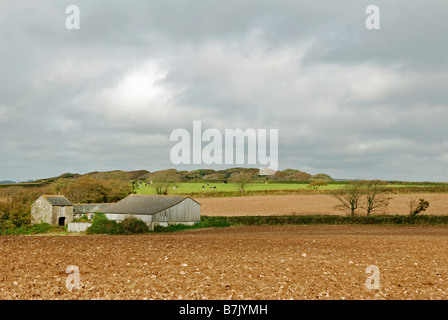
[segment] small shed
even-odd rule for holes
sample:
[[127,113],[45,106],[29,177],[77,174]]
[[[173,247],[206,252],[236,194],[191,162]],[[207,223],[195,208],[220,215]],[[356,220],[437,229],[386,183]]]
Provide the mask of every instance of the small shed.
[[73,221],[73,205],[65,196],[57,195],[41,195],[31,206],[31,224],[37,224],[42,222],[51,224],[56,225],[60,225],[64,226],[69,222]]
[[200,221],[200,203],[187,196],[150,195],[130,195],[120,201],[105,208],[103,212],[109,220],[121,221],[128,217],[135,217],[145,222],[151,230],[157,225],[166,226],[173,224],[181,224],[192,225]]

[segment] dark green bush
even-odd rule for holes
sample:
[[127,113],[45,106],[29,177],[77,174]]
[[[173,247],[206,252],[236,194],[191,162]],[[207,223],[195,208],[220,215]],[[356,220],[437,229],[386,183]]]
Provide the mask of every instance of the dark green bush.
[[139,234],[149,232],[149,228],[146,223],[141,220],[134,217],[126,217],[120,224],[119,222],[118,230],[119,234]]
[[134,217],[130,217],[126,218],[121,222],[119,223],[113,220],[108,220],[104,213],[95,213],[92,219],[92,226],[87,229],[87,234],[111,234],[115,235],[122,234],[139,234],[149,232],[149,229],[146,223]]
[[[29,230],[29,233],[34,234],[45,233],[55,229],[55,226],[51,225],[47,223],[41,223],[39,224],[31,225],[28,230]],[[60,227],[59,225],[58,227]]]
[[96,212],[96,214],[95,212],[92,218],[92,222],[98,221],[101,220],[108,220],[105,214],[100,212]]
[[0,232],[6,232],[7,230],[11,230],[15,228],[16,227],[13,222],[9,219],[5,219],[0,221]]
[[194,227],[192,226],[185,225],[179,224],[173,224],[175,225],[170,225],[166,227],[165,227],[158,225],[154,226],[153,232],[167,232],[180,231],[190,229]]
[[15,226],[12,222],[8,222],[8,220],[4,220],[6,221],[2,221],[0,228],[0,235],[19,235],[36,234],[52,232],[62,232],[66,230],[64,226],[52,225],[47,223],[43,223],[31,225],[23,225],[19,227]]
[[108,220],[104,213],[95,213],[92,220],[92,225],[86,230],[88,235],[89,234],[117,234],[119,233],[119,229],[118,224],[116,221],[112,220]]
[[92,227],[91,225],[87,230],[87,234],[117,234],[119,233],[118,228],[118,224],[116,221],[112,220],[96,220],[98,221],[92,223]]

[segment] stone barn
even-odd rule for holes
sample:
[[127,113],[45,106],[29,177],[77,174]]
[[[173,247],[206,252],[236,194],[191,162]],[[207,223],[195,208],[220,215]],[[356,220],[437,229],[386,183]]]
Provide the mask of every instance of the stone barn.
[[64,226],[69,222],[73,221],[73,205],[66,197],[58,195],[41,195],[31,206],[31,224],[45,223]]
[[192,225],[200,221],[200,203],[187,196],[148,195],[130,195],[120,201],[105,208],[103,212],[109,220],[121,221],[128,217],[135,217],[145,222],[151,230],[158,225],[166,227],[171,224],[181,224]]

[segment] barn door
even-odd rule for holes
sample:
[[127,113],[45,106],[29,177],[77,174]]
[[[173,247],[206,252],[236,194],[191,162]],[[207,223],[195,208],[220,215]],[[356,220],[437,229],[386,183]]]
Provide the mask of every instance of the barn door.
[[66,207],[62,206],[60,208],[60,214],[58,220],[58,225],[64,226],[65,225],[66,215]]

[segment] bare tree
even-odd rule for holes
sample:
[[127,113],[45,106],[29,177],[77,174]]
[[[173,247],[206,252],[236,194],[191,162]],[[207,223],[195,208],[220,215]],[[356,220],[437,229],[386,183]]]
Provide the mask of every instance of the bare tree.
[[354,217],[355,213],[358,208],[360,200],[363,195],[363,190],[361,182],[352,182],[347,184],[342,188],[334,190],[332,193],[333,196],[340,201],[340,204],[336,206],[336,208],[345,211],[349,212],[350,216]]
[[360,207],[366,211],[367,216],[370,216],[372,213],[380,211],[385,211],[389,203],[390,197],[386,196],[384,187],[388,183],[380,180],[372,180],[370,181],[361,181],[360,183],[362,186],[365,200],[361,202]]
[[356,181],[349,183],[343,188],[333,191],[333,196],[337,198],[341,203],[336,207],[348,212],[353,217],[358,208],[366,210],[367,217],[373,213],[381,210],[385,211],[391,198],[386,196],[386,192],[385,185],[388,183],[378,180],[363,180],[361,181]]
[[242,193],[246,190],[245,189],[247,184],[251,182],[252,182],[252,174],[251,174],[247,172],[239,172],[232,174],[230,178],[229,179],[230,182],[236,183],[241,194]]

